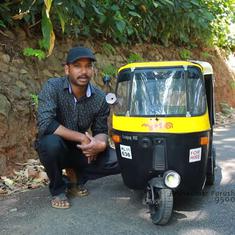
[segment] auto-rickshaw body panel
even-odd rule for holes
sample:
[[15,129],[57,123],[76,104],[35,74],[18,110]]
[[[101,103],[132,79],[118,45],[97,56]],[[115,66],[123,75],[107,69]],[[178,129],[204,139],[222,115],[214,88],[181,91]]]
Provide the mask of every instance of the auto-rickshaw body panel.
[[[205,137],[209,138],[209,131],[205,131],[194,133],[181,134],[167,133],[142,133],[128,132],[113,130],[113,133],[121,136],[121,142],[115,145],[117,154],[121,169],[122,175],[124,182],[129,188],[136,189],[144,189],[151,178],[158,176],[162,176],[165,171],[170,170],[176,171],[181,177],[181,182],[177,190],[189,192],[197,192],[202,190],[205,183],[206,175],[206,168],[208,157],[208,144],[204,145],[199,144],[201,137]],[[200,159],[195,161],[193,159],[192,151],[199,151]],[[130,154],[125,157],[125,151],[126,151]]]
[[154,132],[163,133],[186,133],[199,132],[203,130],[211,130],[208,114],[207,110],[204,115],[192,117],[157,117],[157,119],[154,117],[133,117],[119,116],[114,114],[112,118],[113,129],[117,130],[122,131],[136,132],[138,129],[138,132],[142,132],[147,133],[145,132],[156,133]]

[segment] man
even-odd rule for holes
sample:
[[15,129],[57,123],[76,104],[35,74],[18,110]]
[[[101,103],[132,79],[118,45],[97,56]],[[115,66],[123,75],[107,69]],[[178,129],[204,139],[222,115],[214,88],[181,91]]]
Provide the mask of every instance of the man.
[[[39,138],[37,148],[41,162],[44,166],[50,181],[49,188],[52,195],[51,206],[57,208],[69,208],[70,204],[66,195],[66,185],[62,175],[62,169],[67,168],[73,168],[76,173],[78,181],[75,189],[78,195],[83,196],[87,195],[88,191],[84,186],[87,180],[94,179],[108,175],[119,173],[119,169],[116,159],[115,153],[108,148],[107,135],[108,133],[107,120],[109,113],[109,107],[105,100],[105,94],[99,89],[91,84],[90,81],[94,74],[94,66],[93,62],[96,61],[95,55],[89,48],[81,47],[75,47],[70,49],[68,53],[65,68],[65,77],[48,79],[39,95],[38,120]],[[88,129],[92,131],[92,135],[88,133]]]

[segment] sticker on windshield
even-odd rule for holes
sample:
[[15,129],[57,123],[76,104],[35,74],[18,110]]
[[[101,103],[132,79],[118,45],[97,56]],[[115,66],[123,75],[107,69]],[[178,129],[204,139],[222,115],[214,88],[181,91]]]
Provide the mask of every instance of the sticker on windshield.
[[195,149],[190,149],[189,156],[189,161],[190,163],[193,162],[201,161],[201,149],[203,148],[193,148]]
[[121,155],[122,157],[128,159],[132,159],[131,147],[130,146],[122,145],[120,143],[120,147]]

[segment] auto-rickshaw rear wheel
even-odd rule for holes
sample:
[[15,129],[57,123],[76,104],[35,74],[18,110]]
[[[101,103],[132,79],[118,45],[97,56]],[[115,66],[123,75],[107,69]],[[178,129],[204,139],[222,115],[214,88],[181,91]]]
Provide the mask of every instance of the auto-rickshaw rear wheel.
[[147,190],[146,201],[149,207],[151,218],[153,223],[157,225],[165,225],[169,220],[171,216],[173,207],[173,194],[171,189],[165,188],[157,188],[152,186],[148,186]]
[[216,160],[216,151],[214,146],[212,146],[211,158],[209,159],[208,163],[209,165],[207,169],[207,177],[206,184],[209,185],[214,185],[215,178],[215,174]]

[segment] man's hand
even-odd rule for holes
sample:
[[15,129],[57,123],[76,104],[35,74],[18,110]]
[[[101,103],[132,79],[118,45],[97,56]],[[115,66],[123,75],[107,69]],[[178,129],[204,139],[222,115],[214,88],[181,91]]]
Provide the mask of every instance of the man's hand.
[[85,134],[87,138],[88,138],[90,142],[88,143],[82,143],[79,145],[78,143],[77,147],[80,148],[85,156],[88,157],[88,162],[95,160],[98,154],[99,153],[105,150],[106,146],[107,146],[106,141],[102,140],[99,138],[92,137],[87,131]]

